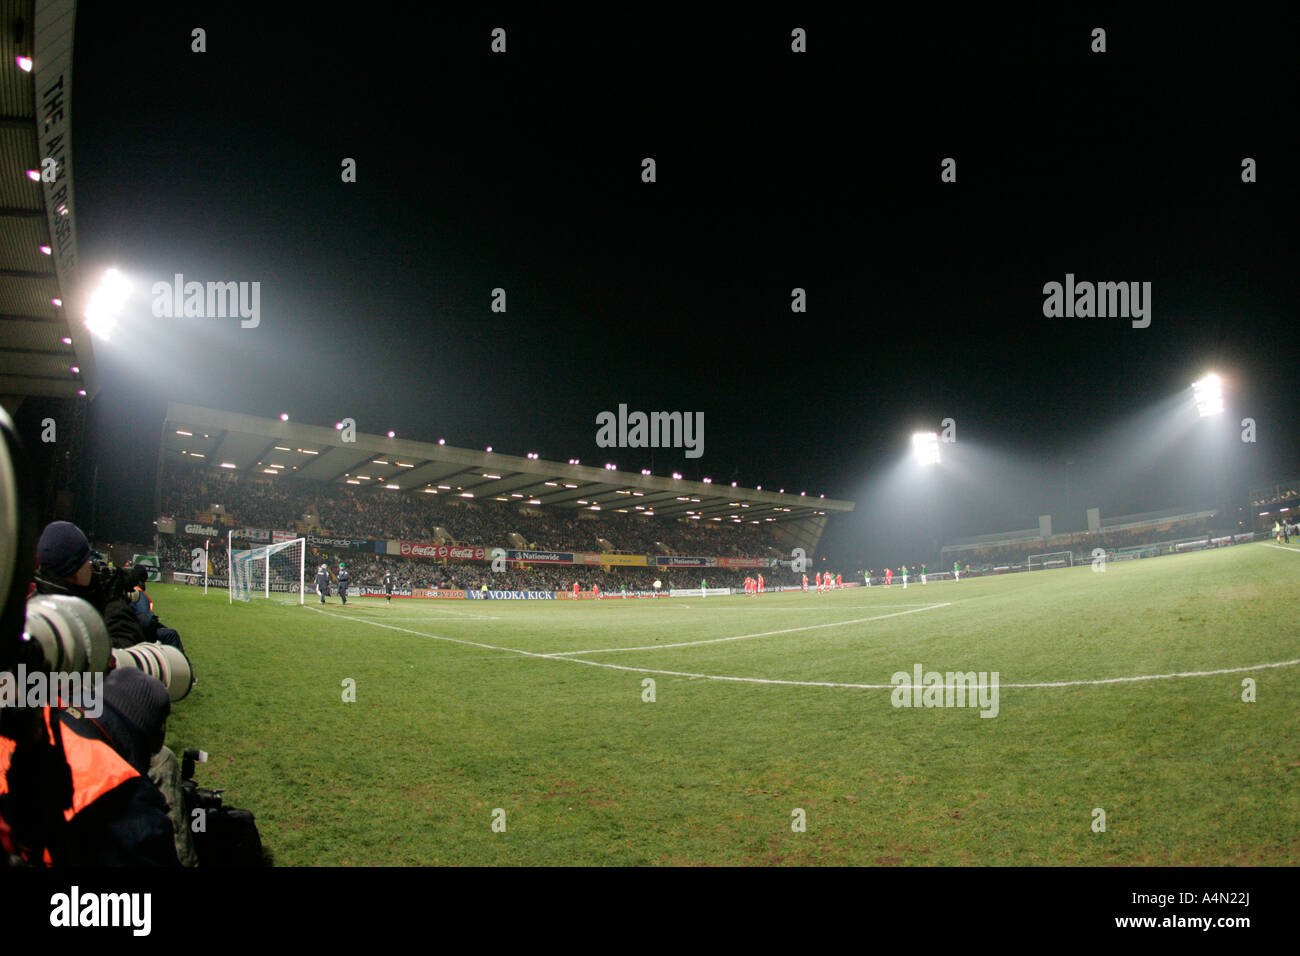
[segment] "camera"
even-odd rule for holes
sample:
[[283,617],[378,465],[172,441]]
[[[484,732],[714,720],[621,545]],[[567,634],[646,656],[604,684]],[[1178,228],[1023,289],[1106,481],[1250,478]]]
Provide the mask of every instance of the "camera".
[[221,795],[225,790],[199,787],[193,779],[196,762],[207,762],[208,753],[195,749],[187,749],[183,755],[180,787],[186,820],[193,821],[191,827],[200,867],[252,867],[268,865],[272,862],[269,853],[264,851],[253,813],[246,810],[225,806]]
[[45,667],[50,673],[102,673],[112,666],[136,668],[163,682],[173,703],[187,696],[193,684],[193,674],[188,660],[181,651],[168,645],[157,643],[141,643],[125,648],[113,649],[102,618],[92,605],[82,599],[65,595],[36,595],[27,601],[27,619],[24,638],[39,647]]
[[92,575],[89,587],[100,599],[105,604],[113,600],[133,601],[135,588],[143,586],[147,579],[147,568],[140,564],[129,569],[111,567],[104,562],[92,560]]

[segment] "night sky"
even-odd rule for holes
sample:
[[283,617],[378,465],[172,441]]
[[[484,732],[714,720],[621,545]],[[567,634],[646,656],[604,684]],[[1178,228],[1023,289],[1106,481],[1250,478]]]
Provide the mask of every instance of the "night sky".
[[[168,400],[325,425],[350,415],[361,430],[562,460],[570,457],[857,501],[856,515],[833,522],[822,544],[837,567],[923,559],[923,541],[1023,527],[1065,507],[1064,462],[1075,461],[1069,507],[1115,514],[1210,501],[1204,437],[1169,442],[1126,469],[1161,424],[1149,415],[1213,368],[1229,380],[1228,413],[1215,428],[1232,486],[1297,473],[1297,293],[1296,18],[1243,8],[1212,17],[1185,6],[1152,23],[1106,8],[1024,18],[1008,14],[827,17],[793,4],[784,12],[715,14],[634,6],[594,18],[535,12],[446,13],[439,5],[354,7],[350,17],[160,3],[80,6],[72,104],[79,247],[85,280],[114,264],[138,282],[138,294],[112,341],[97,348],[103,389],[91,408],[92,450],[100,468],[96,536],[148,540],[160,429]],[[704,412],[705,455],[596,448],[595,416],[618,408]],[[153,317],[149,287],[180,272],[189,280],[261,282],[261,322]],[[1136,330],[1126,318],[1044,318],[1044,282],[1151,282],[1151,326]],[[907,481],[910,433],[952,417],[972,472]],[[1255,418],[1258,442],[1240,443],[1235,421]],[[1106,28],[1107,53],[1090,53],[1092,28]],[[1258,183],[1241,182],[1242,158],[1258,161]],[[791,53],[792,28],[806,29],[808,53]],[[192,28],[206,29],[207,53],[190,52]],[[505,28],[507,53],[491,53],[491,29]],[[806,289],[807,313],[791,313],[792,288]],[[943,158],[957,160],[957,183],[940,182]],[[657,183],[641,182],[642,158],[655,158]],[[507,313],[490,311],[495,287],[506,289]],[[357,160],[357,183],[339,178],[346,157]]]

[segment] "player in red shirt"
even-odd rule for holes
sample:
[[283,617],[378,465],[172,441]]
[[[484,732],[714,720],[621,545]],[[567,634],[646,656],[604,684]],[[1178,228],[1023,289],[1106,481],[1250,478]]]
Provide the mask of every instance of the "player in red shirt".
[[822,590],[822,577],[820,572],[817,572],[815,576],[815,581],[816,591],[820,593]]
[[893,568],[885,568],[885,586],[888,587],[891,585],[893,576]]
[[579,583],[576,580],[573,585],[573,596],[576,600],[579,597],[580,589]]
[[806,574],[802,574],[802,587],[804,592],[807,592],[808,588],[808,578]]
[[593,584],[592,589],[593,599],[599,599],[600,593],[600,589],[598,584]]
[[757,579],[757,589],[758,593],[764,593],[765,582],[763,577],[760,572]]
[[835,577],[835,585],[837,589],[843,588],[842,574],[837,574]]

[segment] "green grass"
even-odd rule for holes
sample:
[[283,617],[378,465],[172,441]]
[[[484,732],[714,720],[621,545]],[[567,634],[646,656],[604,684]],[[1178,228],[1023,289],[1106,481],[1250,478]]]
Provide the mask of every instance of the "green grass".
[[[159,616],[182,633],[201,682],[174,710],[167,742],[212,752],[197,777],[254,813],[279,865],[690,864],[1296,865],[1300,855],[1300,666],[1136,682],[1041,688],[1004,686],[1234,668],[1300,659],[1294,595],[1300,582],[1300,551],[1253,546],[1077,569],[815,595],[579,602],[362,601],[320,612],[299,606],[227,605],[225,595],[163,585],[151,588]],[[870,618],[943,602],[948,606],[877,620],[696,646],[584,655],[593,664],[790,681],[887,684],[896,670],[998,671],[1002,685],[997,718],[981,718],[977,709],[894,708],[890,690],[740,682],[623,670],[532,654],[687,642]],[[791,832],[793,809],[807,812],[807,832]],[[1258,701],[1242,702],[1243,678],[1255,679]],[[1106,810],[1106,833],[1090,828],[1095,807]],[[656,702],[641,701],[644,678],[656,680]],[[506,812],[506,832],[490,828],[495,807]],[[346,678],[356,681],[356,703],[342,701]]]

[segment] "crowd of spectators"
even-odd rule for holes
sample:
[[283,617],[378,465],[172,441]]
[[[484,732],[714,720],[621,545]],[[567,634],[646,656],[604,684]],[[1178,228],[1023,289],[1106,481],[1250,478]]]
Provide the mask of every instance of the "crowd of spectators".
[[731,522],[674,521],[653,516],[584,511],[572,513],[523,508],[519,504],[482,500],[471,502],[460,498],[304,481],[288,475],[260,480],[203,469],[169,466],[162,481],[162,514],[182,524],[213,511],[217,504],[232,526],[282,530],[311,530],[320,534],[379,540],[395,539],[507,548],[518,546],[541,550],[595,552],[609,550],[643,554],[683,554],[734,557],[771,557],[777,554],[768,528]]

